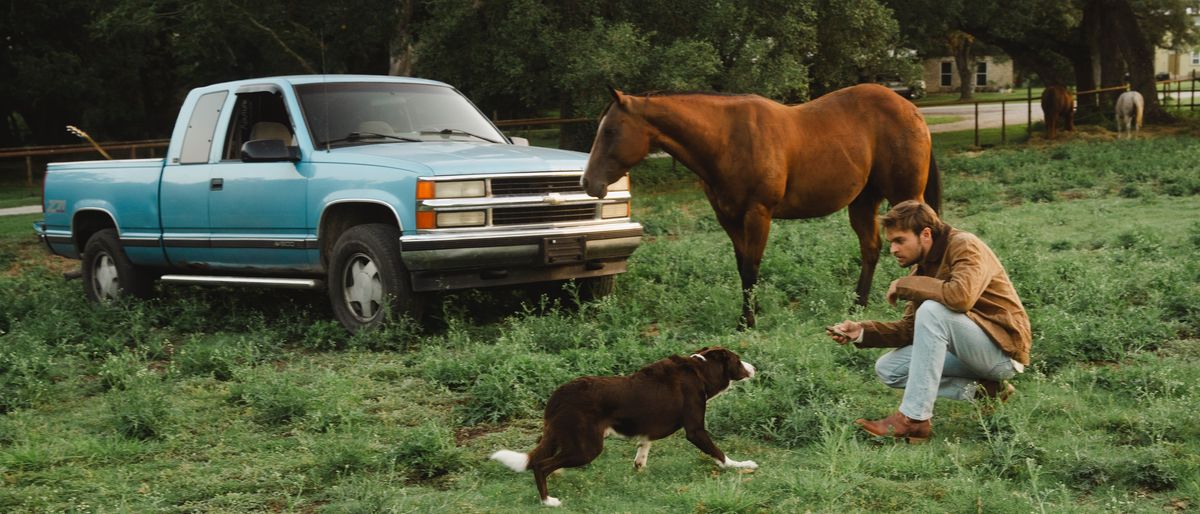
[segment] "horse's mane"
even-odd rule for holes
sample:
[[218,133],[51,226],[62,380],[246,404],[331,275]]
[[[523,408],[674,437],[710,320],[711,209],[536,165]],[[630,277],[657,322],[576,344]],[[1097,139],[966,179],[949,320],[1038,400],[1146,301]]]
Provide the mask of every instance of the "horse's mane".
[[[752,94],[746,93],[734,93],[696,90],[686,91],[654,90],[633,94],[624,94],[629,96],[645,98],[660,97],[685,96],[704,96],[727,97],[738,97],[753,96]],[[604,117],[610,109],[614,102],[610,101],[600,114],[600,118]]]
[[688,91],[670,91],[654,90],[636,94],[630,94],[629,96],[645,97],[676,96],[692,95],[713,96],[750,96],[750,94],[744,93],[719,92],[698,90]]

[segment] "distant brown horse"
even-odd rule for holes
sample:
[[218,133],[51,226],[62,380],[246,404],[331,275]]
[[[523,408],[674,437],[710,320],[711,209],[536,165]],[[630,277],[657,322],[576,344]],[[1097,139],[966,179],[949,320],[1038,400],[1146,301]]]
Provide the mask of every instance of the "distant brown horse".
[[790,107],[755,95],[726,95],[706,93],[627,95],[612,88],[613,101],[603,116],[581,184],[590,195],[603,198],[608,186],[647,156],[652,148],[661,148],[698,175],[718,220],[732,241],[743,290],[743,325],[751,328],[755,322],[752,297],[772,218],[796,219],[825,216],[848,206],[850,221],[859,238],[862,261],[857,287],[858,303],[865,306],[882,244],[876,215],[884,198],[893,204],[910,199],[923,199],[940,211],[940,179],[931,149],[930,132],[917,108],[884,86],[867,84],[839,90],[802,105]]
[[1074,109],[1074,96],[1065,86],[1047,86],[1042,95],[1041,104],[1047,129],[1047,138],[1055,138],[1060,118],[1065,116],[1066,122],[1066,130],[1073,131],[1074,127],[1073,113]]

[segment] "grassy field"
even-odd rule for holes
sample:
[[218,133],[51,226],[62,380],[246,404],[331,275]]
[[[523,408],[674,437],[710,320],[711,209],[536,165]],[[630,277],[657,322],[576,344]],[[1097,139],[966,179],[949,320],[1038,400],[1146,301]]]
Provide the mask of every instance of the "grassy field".
[[[1008,93],[990,92],[979,92],[974,94],[972,99],[964,103],[980,101],[1019,100],[1027,100],[1030,96],[1030,92],[1026,89],[1014,89]],[[913,102],[917,105],[923,107],[927,106],[946,105],[960,103],[960,95],[956,92],[948,93],[933,93]],[[1032,99],[1036,102],[1040,101],[1044,88],[1035,86],[1032,91]]]
[[613,439],[593,465],[551,477],[550,488],[570,512],[1165,512],[1193,510],[1200,501],[1200,194],[1194,135],[1117,142],[1070,139],[1056,145],[1010,146],[965,153],[939,149],[948,223],[979,234],[1001,256],[1029,311],[1034,327],[1033,365],[1014,381],[1020,393],[991,416],[969,403],[940,401],[935,412],[934,439],[921,447],[868,439],[852,426],[853,418],[884,416],[896,408],[900,395],[875,381],[872,362],[881,352],[837,346],[823,337],[821,327],[844,318],[894,319],[901,313],[881,300],[888,283],[903,274],[890,259],[880,263],[868,309],[851,309],[858,251],[844,212],[812,221],[775,221],[761,272],[759,328],[744,333],[734,330],[740,302],[732,250],[691,174],[658,158],[633,171],[636,216],[648,233],[612,297],[577,308],[562,308],[518,290],[463,293],[441,297],[442,313],[424,332],[406,325],[350,338],[334,322],[323,294],[162,286],[156,300],[101,307],[85,304],[79,282],[60,278],[75,263],[48,257],[36,246],[29,226],[40,214],[0,219],[0,512],[526,512],[539,508],[531,475],[513,473],[485,457],[500,448],[528,451],[540,432],[540,409],[553,387],[581,374],[626,374],[656,359],[714,344],[734,348],[761,373],[709,402],[708,429],[731,458],[759,463],[753,474],[718,470],[679,434],[655,444],[645,472],[632,471],[635,443]]
[[40,201],[41,197],[40,178],[39,183],[33,187],[26,186],[23,181],[20,183],[8,183],[0,182],[0,209],[5,208],[29,205],[37,205]]

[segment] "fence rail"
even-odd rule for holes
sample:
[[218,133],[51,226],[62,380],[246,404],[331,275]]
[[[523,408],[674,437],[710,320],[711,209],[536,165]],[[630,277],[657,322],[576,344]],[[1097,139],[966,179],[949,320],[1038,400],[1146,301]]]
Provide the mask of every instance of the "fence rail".
[[[81,155],[91,156],[98,153],[97,149],[89,144],[51,145],[0,149],[0,161],[24,159],[26,184],[32,188],[34,177],[34,157],[76,156]],[[1161,96],[1160,101],[1165,107],[1178,111],[1184,109],[1183,94],[1189,93],[1187,110],[1195,110],[1197,82],[1200,77],[1193,77],[1156,81],[1156,89]],[[974,104],[974,142],[976,147],[980,146],[979,108],[981,104],[1001,104],[1000,144],[1007,144],[1007,102],[1027,102],[1027,132],[1032,129],[1032,109],[1034,100],[1031,86],[1025,100],[1003,99],[939,104],[935,106]],[[157,151],[167,148],[169,139],[146,140],[104,143],[98,145],[108,152],[128,152],[128,158],[138,158],[140,153],[151,158]],[[526,127],[557,126],[580,123],[595,122],[595,118],[525,118],[493,121],[497,127]],[[1078,92],[1075,97],[1129,89],[1129,84]],[[1182,87],[1185,82],[1191,83],[1187,91]],[[1174,106],[1167,105],[1174,99]]]

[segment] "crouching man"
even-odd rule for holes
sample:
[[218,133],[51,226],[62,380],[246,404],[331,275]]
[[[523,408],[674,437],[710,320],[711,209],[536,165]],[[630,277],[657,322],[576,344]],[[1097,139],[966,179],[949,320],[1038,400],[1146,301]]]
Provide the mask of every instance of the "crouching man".
[[917,201],[905,201],[894,206],[881,220],[891,252],[901,267],[913,267],[910,275],[892,282],[885,297],[894,306],[899,299],[908,301],[902,320],[892,322],[846,320],[827,329],[829,336],[841,345],[852,342],[859,348],[896,347],[876,361],[876,371],[881,381],[890,387],[905,389],[898,412],[879,420],[856,419],[856,423],[872,435],[903,438],[912,443],[925,442],[931,435],[934,403],[938,396],[968,401],[987,396],[1003,402],[1016,391],[1007,381],[1030,363],[1031,331],[1028,316],[1007,274],[993,251],[975,235],[947,226],[928,205]]

